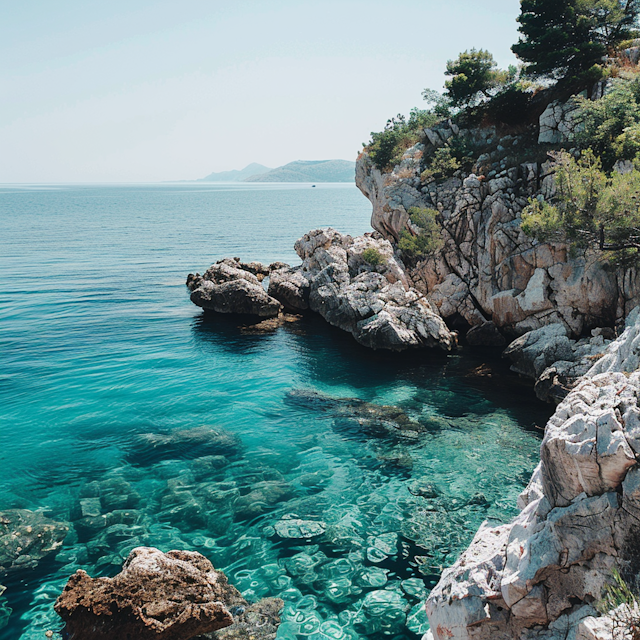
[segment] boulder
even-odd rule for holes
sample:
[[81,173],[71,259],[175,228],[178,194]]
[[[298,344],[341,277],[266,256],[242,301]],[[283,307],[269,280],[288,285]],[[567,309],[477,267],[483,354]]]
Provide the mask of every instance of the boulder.
[[186,285],[191,289],[191,301],[205,310],[228,314],[237,314],[257,316],[263,318],[277,317],[283,306],[268,294],[260,282],[269,271],[259,263],[241,263],[233,259],[224,259],[211,266],[202,276],[189,274]]
[[244,279],[239,279],[221,284],[216,284],[206,280],[196,289],[191,293],[191,301],[198,306],[208,311],[213,311],[218,313],[231,314],[253,315],[263,318],[275,317],[280,313],[281,304],[269,295],[260,284],[255,285]]
[[568,337],[568,331],[564,324],[549,324],[539,329],[526,333],[512,342],[503,353],[503,356],[508,358],[513,362],[511,369],[517,373],[535,379],[548,367],[558,361],[573,361],[575,356],[572,346],[572,342]]
[[22,509],[11,509],[0,512],[0,576],[20,570],[27,569],[34,569],[42,559],[56,553],[61,546],[69,530],[69,525],[48,518],[40,513]]
[[[187,640],[233,625],[246,626],[247,620],[240,617],[234,620],[231,611],[245,610],[248,606],[237,590],[229,584],[223,573],[215,570],[212,564],[197,552],[171,551],[165,554],[155,548],[139,547],[132,551],[123,566],[121,573],[112,578],[92,578],[80,569],[70,579],[55,604],[55,609],[66,624],[64,634],[70,640],[112,640],[116,638],[135,640]],[[270,614],[272,621],[275,615],[272,606]]]
[[409,285],[402,264],[396,259],[391,244],[377,235],[369,233],[355,239],[331,229],[319,229],[310,232],[296,242],[295,249],[303,261],[301,272],[309,283],[309,307],[333,325],[351,333],[359,343],[373,349],[385,349],[399,351],[411,348],[436,346],[446,351],[452,350],[456,339],[425,297]]
[[309,293],[310,287],[308,279],[305,277],[299,268],[282,268],[271,272],[269,281],[268,294],[281,303],[286,311],[295,312],[303,311],[309,309]]

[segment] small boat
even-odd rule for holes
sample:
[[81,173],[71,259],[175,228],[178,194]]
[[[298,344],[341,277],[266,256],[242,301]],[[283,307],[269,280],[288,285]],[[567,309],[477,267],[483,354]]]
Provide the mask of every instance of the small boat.
[[312,186],[311,184],[312,188],[313,188],[317,187],[316,186],[314,183]]

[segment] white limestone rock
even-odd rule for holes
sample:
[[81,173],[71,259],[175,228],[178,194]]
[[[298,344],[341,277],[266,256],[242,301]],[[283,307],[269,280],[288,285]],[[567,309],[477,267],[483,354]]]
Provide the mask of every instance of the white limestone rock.
[[426,602],[434,640],[485,640],[517,638],[521,640],[602,640],[610,628],[608,617],[600,618],[590,604],[601,599],[604,584],[626,559],[637,556],[637,540],[640,533],[640,467],[636,459],[640,421],[640,372],[622,373],[618,370],[634,362],[637,336],[640,332],[640,311],[630,314],[625,332],[613,342],[605,344],[604,331],[595,331],[591,339],[605,352],[559,405],[549,421],[541,448],[541,461],[518,501],[522,513],[511,523],[495,529],[483,524],[467,551],[443,575]]
[[[409,285],[403,266],[396,258],[391,243],[374,234],[353,238],[331,229],[318,229],[310,232],[296,242],[295,247],[303,262],[300,273],[309,283],[309,308],[321,315],[331,324],[351,333],[360,344],[375,349],[401,350],[419,347],[438,347],[449,351],[454,343],[454,336],[447,328],[439,314],[432,308],[426,297]],[[378,261],[373,265],[364,258],[366,250],[374,250]]]

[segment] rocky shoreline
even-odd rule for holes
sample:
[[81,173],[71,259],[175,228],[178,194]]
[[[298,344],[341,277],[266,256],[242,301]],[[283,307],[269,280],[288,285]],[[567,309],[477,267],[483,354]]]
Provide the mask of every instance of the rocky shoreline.
[[[312,310],[368,347],[397,350],[436,345],[448,352],[457,345],[457,330],[464,330],[467,343],[503,348],[514,372],[534,380],[537,397],[560,404],[546,426],[539,465],[518,503],[522,513],[510,524],[495,527],[485,523],[466,552],[444,574],[426,602],[433,640],[548,639],[605,640],[613,624],[595,608],[614,569],[622,570],[638,560],[636,546],[640,520],[640,497],[637,458],[640,453],[638,396],[640,392],[640,279],[636,268],[608,269],[593,252],[574,258],[563,245],[536,243],[520,230],[520,215],[529,198],[553,194],[553,160],[509,165],[513,147],[522,143],[517,136],[500,136],[494,128],[463,131],[450,122],[425,131],[425,141],[409,149],[392,172],[382,173],[363,152],[357,163],[356,185],[372,201],[374,234],[352,239],[331,229],[311,231],[295,244],[303,265],[270,267],[264,275],[271,278],[261,314]],[[470,174],[422,185],[419,159],[454,137],[463,137],[492,148],[478,158]],[[403,232],[416,233],[408,213],[413,206],[438,210],[442,223],[443,250],[406,267],[395,245]],[[571,111],[552,104],[542,116],[538,144],[564,142],[571,133]],[[229,260],[215,264],[203,277],[189,275],[192,301],[205,308],[217,308],[206,298],[222,280],[216,275]],[[264,299],[265,291],[256,278],[255,299]],[[236,261],[237,281],[244,280],[242,263]]]
[[[309,232],[295,243],[295,249],[303,263],[297,267],[276,263],[267,267],[257,263],[244,263],[237,259],[223,259],[211,266],[203,275],[189,274],[187,281],[193,303],[208,311],[254,316],[258,318],[274,318],[284,311],[298,313],[309,309],[319,314],[330,324],[352,334],[358,343],[370,348],[399,351],[419,347],[438,347],[448,352],[454,347],[456,338],[424,295],[411,286],[406,276],[404,266],[396,254],[391,243],[375,233],[354,238],[331,229],[320,229]],[[269,276],[268,290],[261,282]]]

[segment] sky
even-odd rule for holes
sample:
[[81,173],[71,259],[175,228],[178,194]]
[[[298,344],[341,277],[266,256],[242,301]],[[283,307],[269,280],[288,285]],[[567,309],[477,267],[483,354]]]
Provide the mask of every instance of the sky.
[[145,182],[198,179],[214,171],[240,169],[254,161],[273,168],[294,160],[354,159],[372,131],[381,130],[389,117],[425,106],[420,93],[426,87],[442,89],[446,61],[473,47],[490,49],[501,67],[516,62],[509,48],[517,39],[518,0],[404,0],[398,3],[374,0],[233,0],[171,0],[80,0],[0,0],[0,183]]

